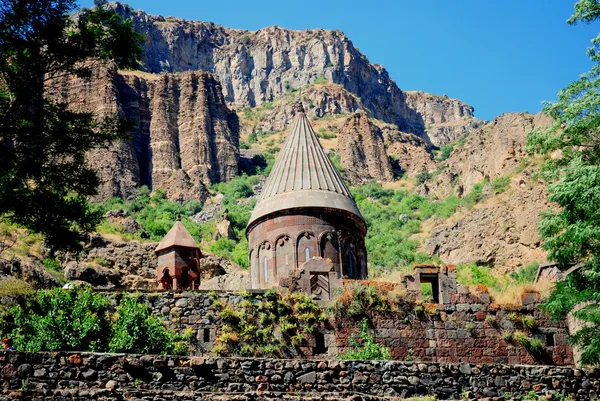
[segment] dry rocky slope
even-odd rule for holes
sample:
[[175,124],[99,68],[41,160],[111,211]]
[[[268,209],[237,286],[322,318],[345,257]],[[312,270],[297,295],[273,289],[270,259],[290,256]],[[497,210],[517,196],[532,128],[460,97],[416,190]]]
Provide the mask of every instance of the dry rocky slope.
[[101,116],[117,113],[122,118],[132,122],[131,140],[112,143],[107,148],[95,150],[88,155],[89,162],[99,172],[101,183],[97,200],[103,200],[115,196],[126,198],[133,194],[136,187],[147,184],[150,188],[164,188],[172,200],[187,200],[193,198],[204,200],[206,195],[205,185],[230,179],[237,174],[238,146],[238,122],[236,114],[227,108],[223,98],[220,83],[211,73],[197,71],[191,71],[179,74],[149,74],[138,72],[120,72],[110,66],[96,69],[93,78],[88,82],[68,77],[53,82],[50,89],[54,96],[68,103],[73,110],[91,112]]
[[119,3],[112,3],[113,8],[125,17],[132,19],[135,29],[146,36],[144,63],[146,71],[154,73],[200,70],[214,73],[221,82],[226,103],[235,107],[258,106],[282,96],[291,89],[309,85],[323,77],[330,82],[336,83],[359,98],[370,116],[398,126],[402,131],[417,134],[435,147],[456,140],[460,135],[470,131],[473,123],[477,121],[473,115],[473,108],[459,100],[417,92],[409,93],[400,90],[383,66],[370,63],[366,56],[362,54],[342,32],[319,29],[300,31],[295,31],[273,26],[255,31],[230,29],[209,22],[189,21],[177,18],[150,15],[141,10],[135,11]]
[[[432,196],[442,198],[454,192],[462,196],[472,191],[474,186],[485,181],[492,182],[499,177],[509,177],[510,183],[507,191],[482,203],[453,221],[435,227],[425,241],[424,247],[427,252],[440,256],[447,263],[470,263],[491,264],[506,272],[531,262],[545,260],[546,254],[540,247],[540,240],[536,228],[540,214],[549,207],[545,185],[534,173],[534,160],[530,160],[525,150],[525,141],[528,132],[537,127],[547,127],[551,120],[542,114],[534,115],[526,113],[507,113],[498,117],[475,134],[469,136],[463,146],[457,147],[449,158],[444,162],[445,168],[430,182],[425,183],[419,190]],[[489,184],[484,187],[484,192],[493,191]]]

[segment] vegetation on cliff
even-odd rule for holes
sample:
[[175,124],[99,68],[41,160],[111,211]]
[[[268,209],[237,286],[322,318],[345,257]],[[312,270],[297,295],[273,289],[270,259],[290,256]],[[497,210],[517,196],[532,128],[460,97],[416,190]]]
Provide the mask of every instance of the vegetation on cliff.
[[[582,347],[582,364],[600,364],[600,208],[600,135],[600,99],[597,94],[600,87],[600,36],[596,36],[588,50],[588,54],[594,63],[592,69],[560,91],[556,102],[546,104],[544,111],[554,119],[554,124],[546,130],[538,130],[530,133],[529,144],[531,151],[547,154],[559,151],[560,155],[548,159],[543,172],[552,183],[548,186],[550,200],[561,208],[557,211],[547,211],[538,225],[544,241],[543,247],[549,251],[549,259],[566,266],[575,265],[580,266],[558,284],[556,290],[545,304],[545,308],[557,318],[570,312],[583,321],[582,327],[571,338],[572,342]],[[597,1],[581,0],[575,4],[575,13],[568,19],[569,24],[590,23],[600,19],[600,9]]]
[[141,54],[140,36],[134,32],[131,23],[122,19],[99,2],[94,9],[82,11],[78,18],[72,18],[71,13],[78,7],[75,0],[61,0],[50,2],[42,0],[8,0],[0,4],[0,124],[0,216],[36,232],[44,233],[47,244],[52,248],[78,248],[82,232],[88,232],[94,229],[101,216],[90,209],[85,197],[95,194],[98,182],[95,172],[86,165],[85,156],[89,150],[123,136],[125,132],[123,124],[113,115],[98,121],[93,114],[69,111],[68,105],[49,100],[45,85],[51,80],[69,74],[84,78],[90,77],[92,64],[111,60],[121,67],[135,66]]

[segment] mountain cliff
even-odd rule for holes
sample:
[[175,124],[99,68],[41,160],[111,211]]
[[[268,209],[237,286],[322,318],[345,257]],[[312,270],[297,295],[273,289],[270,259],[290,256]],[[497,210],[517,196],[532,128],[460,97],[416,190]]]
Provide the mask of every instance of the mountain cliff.
[[319,29],[296,31],[273,26],[255,31],[229,29],[213,23],[150,15],[141,10],[135,11],[119,3],[112,3],[113,8],[123,16],[131,19],[136,30],[146,36],[143,64],[147,72],[156,73],[201,70],[215,73],[222,85],[224,97],[229,105],[237,107],[260,106],[292,91],[324,79],[337,84],[358,97],[371,117],[397,125],[400,130],[418,135],[435,147],[452,141],[470,130],[474,117],[472,108],[459,100],[425,94],[421,92],[408,93],[401,90],[391,78],[383,66],[372,64],[352,43],[342,32]]
[[135,192],[135,188],[142,185],[165,190],[169,198],[175,200],[204,199],[206,195],[205,186],[217,182],[229,180],[237,174],[238,145],[238,122],[236,114],[228,109],[223,98],[220,84],[212,74],[199,71],[191,71],[179,74],[149,74],[138,72],[120,72],[113,68],[97,68],[92,79],[87,81],[71,77],[65,77],[52,83],[50,91],[56,98],[69,104],[72,109],[78,111],[93,112],[100,116],[115,113],[132,123],[131,139],[110,144],[107,148],[93,151],[88,156],[89,162],[99,173],[101,183],[97,199],[103,200],[113,196],[127,198]]

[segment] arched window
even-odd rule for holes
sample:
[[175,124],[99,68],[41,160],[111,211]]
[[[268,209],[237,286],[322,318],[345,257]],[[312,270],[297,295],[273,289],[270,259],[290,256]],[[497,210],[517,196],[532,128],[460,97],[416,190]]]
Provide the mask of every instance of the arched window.
[[267,256],[264,256],[263,260],[264,276],[264,282],[267,283],[268,283],[268,261]]
[[349,277],[354,277],[354,273],[353,258],[351,255],[348,259],[348,273]]
[[305,259],[306,261],[310,260],[310,250],[307,246],[305,249]]

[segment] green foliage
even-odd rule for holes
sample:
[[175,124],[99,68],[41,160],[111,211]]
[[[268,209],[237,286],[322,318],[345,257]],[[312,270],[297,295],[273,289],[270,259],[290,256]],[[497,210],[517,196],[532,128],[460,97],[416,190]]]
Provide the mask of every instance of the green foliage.
[[45,258],[42,262],[43,265],[48,269],[54,271],[60,271],[61,269],[61,265],[59,261],[54,258]]
[[327,319],[316,302],[306,294],[296,292],[281,294],[274,290],[269,290],[261,297],[254,299],[242,293],[244,300],[238,304],[223,304],[213,301],[213,308],[220,309],[219,316],[221,323],[215,342],[213,352],[218,356],[277,357],[297,355],[299,347],[306,344],[306,338],[318,328]]
[[394,301],[385,295],[381,287],[370,285],[365,285],[353,283],[344,287],[343,291],[335,300],[332,306],[332,310],[335,315],[340,317],[365,318],[372,319],[377,314],[384,314],[390,312],[395,309]]
[[154,316],[146,304],[139,303],[135,297],[124,297],[117,308],[113,320],[108,348],[108,352],[125,353],[160,354],[179,355],[185,355],[189,349],[183,338],[171,330],[165,328],[160,318]]
[[96,174],[85,162],[86,152],[110,141],[125,137],[126,127],[114,115],[98,118],[92,114],[70,111],[67,104],[53,101],[47,92],[47,81],[71,74],[86,79],[92,75],[90,59],[102,62],[113,60],[119,67],[135,67],[141,55],[141,36],[135,33],[130,21],[124,21],[101,2],[93,10],[85,9],[74,19],[70,15],[78,8],[75,0],[59,0],[50,2],[42,0],[7,0],[0,4],[0,77],[0,153],[3,159],[0,168],[0,215],[32,231],[44,234],[47,245],[53,250],[61,248],[68,250],[80,249],[85,233],[93,230],[102,217],[91,209],[86,198],[96,193],[99,182]]
[[345,170],[341,164],[341,159],[339,155],[331,152],[327,154],[329,155],[328,156],[334,166],[338,172],[343,173]]
[[510,277],[518,283],[533,283],[535,280],[539,266],[539,262],[535,261],[528,264],[520,270],[516,272],[511,272]]
[[14,328],[11,334],[15,349],[26,351],[93,351],[97,352],[106,350],[107,333],[109,332],[109,320],[104,316],[110,302],[103,295],[93,293],[91,289],[78,290],[69,290],[55,289],[38,291],[32,301],[24,306],[15,306],[11,311],[14,321]]
[[[529,152],[547,155],[559,149],[561,157],[547,157],[542,170],[542,176],[553,183],[548,186],[549,199],[559,207],[545,213],[537,227],[544,241],[543,248],[549,251],[548,259],[566,265],[580,264],[580,268],[559,284],[544,305],[545,309],[557,318],[571,312],[576,305],[584,305],[573,314],[581,319],[583,328],[571,337],[572,342],[582,348],[582,364],[600,364],[600,208],[600,143],[598,136],[600,125],[600,71],[600,35],[593,39],[588,53],[593,63],[592,69],[559,91],[556,102],[545,104],[544,112],[555,120],[549,128],[535,130],[528,135]],[[575,10],[567,23],[572,24],[595,22],[600,16],[600,9],[596,1],[580,0],[575,5]]]
[[448,144],[442,145],[438,154],[436,158],[439,161],[443,161],[449,158],[452,153],[454,149],[455,145],[454,143],[450,143]]
[[343,360],[391,360],[391,353],[389,349],[383,345],[376,342],[372,335],[370,334],[368,322],[365,318],[360,323],[360,327],[358,333],[353,334],[349,339],[349,344],[351,348],[345,352],[338,355],[338,359]]
[[243,35],[241,40],[243,44],[247,46],[248,45],[251,43],[251,40],[248,34],[244,34],[246,35]]
[[495,178],[494,178],[491,183],[492,189],[493,190],[495,194],[503,193],[504,192],[509,188],[511,179],[509,176],[500,176]]
[[23,351],[63,351],[130,352],[172,354],[184,354],[188,351],[184,339],[165,327],[160,319],[152,315],[147,305],[138,303],[136,298],[126,296],[121,299],[115,314],[111,316],[109,312],[110,300],[103,295],[96,293],[89,288],[68,290],[58,289],[37,291],[28,301],[10,309],[9,313],[10,323],[8,327],[16,349]]
[[[120,198],[112,198],[105,202],[94,205],[95,210],[102,214],[110,210],[122,209],[128,212],[133,219],[142,225],[143,229],[149,234],[151,240],[158,241],[162,239],[171,228],[176,220],[178,213],[181,214],[182,222],[185,226],[196,239],[210,238],[210,232],[207,231],[208,227],[202,227],[189,218],[200,211],[201,207],[199,201],[190,201],[183,205],[168,200],[163,190],[159,189],[150,194],[147,187],[141,187],[134,198],[130,200],[124,200]],[[124,234],[110,225],[104,224],[98,229],[101,231],[115,232],[119,234]],[[141,239],[139,232],[135,237]]]
[[500,280],[491,274],[489,267],[483,266],[479,266],[475,264],[465,264],[463,265],[458,265],[456,270],[457,278],[457,282],[464,285],[484,285],[490,288],[496,288]]
[[322,74],[318,76],[318,77],[314,82],[314,84],[324,84],[328,82],[328,81],[324,74]]
[[433,176],[430,172],[426,171],[419,173],[415,178],[416,185],[421,185],[430,180],[434,177]]
[[337,135],[334,133],[330,133],[324,128],[320,128],[317,134],[318,137],[324,139],[330,139],[337,138]]
[[483,181],[482,183],[479,183],[473,186],[473,189],[464,197],[463,202],[464,205],[469,208],[472,207],[483,199],[483,190],[487,184],[487,181]]

